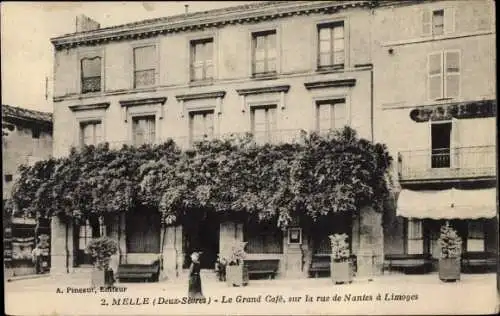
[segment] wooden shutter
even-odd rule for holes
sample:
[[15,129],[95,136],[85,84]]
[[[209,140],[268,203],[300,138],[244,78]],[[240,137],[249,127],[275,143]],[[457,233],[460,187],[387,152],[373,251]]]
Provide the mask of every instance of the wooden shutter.
[[333,105],[333,128],[337,129],[342,128],[346,125],[346,106],[345,101],[341,101],[343,102],[338,102]]
[[440,52],[436,53],[433,53],[428,56],[428,95],[430,100],[439,99],[443,97],[443,54]]
[[421,33],[422,36],[429,36],[431,35],[432,27],[432,12],[428,9],[422,9],[421,14],[421,23],[422,28]]
[[460,55],[459,51],[448,51],[444,53],[445,79],[445,97],[452,98],[457,98],[460,93]]
[[444,34],[453,34],[455,31],[455,9],[452,7],[448,8],[444,8]]

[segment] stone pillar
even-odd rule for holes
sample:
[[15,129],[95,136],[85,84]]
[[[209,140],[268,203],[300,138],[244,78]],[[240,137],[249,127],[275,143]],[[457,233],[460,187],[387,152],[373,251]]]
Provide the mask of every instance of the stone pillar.
[[[303,275],[302,268],[303,254],[302,250],[303,236],[301,236],[301,244],[294,243],[290,244],[288,242],[289,227],[285,232],[284,237],[284,258],[285,264],[284,269],[282,269],[282,275],[288,279],[301,278]],[[296,228],[295,226],[291,228]],[[283,268],[283,264],[282,266],[280,268]]]
[[168,226],[161,229],[165,231],[163,250],[163,268],[160,272],[160,280],[173,279],[179,277],[182,269],[183,258],[184,256],[182,246],[182,225],[177,225],[175,226]]
[[70,221],[67,223],[57,216],[53,216],[51,220],[51,266],[50,271],[52,274],[67,273],[73,270],[73,228]]
[[307,231],[303,231],[302,249],[303,255],[303,264],[302,273],[304,278],[308,278],[309,274],[309,268],[311,264],[313,251],[313,245],[312,240],[309,236],[309,232]]
[[226,257],[230,256],[233,245],[237,242],[243,242],[244,238],[243,233],[243,223],[237,223],[229,221],[220,223],[220,233],[219,252],[221,257]]
[[358,225],[353,226],[358,226],[359,248],[356,253],[358,262],[358,269],[357,278],[364,279],[370,280],[381,274],[384,254],[383,251],[383,237],[382,214],[377,212],[371,207],[365,207],[360,212]]
[[121,228],[123,214],[119,214],[112,217],[111,221],[109,224],[111,228],[110,232],[107,237],[109,237],[117,242],[118,248],[118,252],[111,257],[110,267],[114,272],[116,274],[118,270],[118,267],[120,263],[120,256],[122,253],[122,239],[125,240],[125,236],[121,235],[122,226]]

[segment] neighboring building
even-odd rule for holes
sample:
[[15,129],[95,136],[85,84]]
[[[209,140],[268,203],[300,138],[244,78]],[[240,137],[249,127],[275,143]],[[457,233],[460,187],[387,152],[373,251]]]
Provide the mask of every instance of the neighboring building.
[[[66,35],[51,40],[55,48],[54,153],[56,157],[67,155],[71,146],[108,141],[115,148],[125,144],[157,143],[172,138],[184,148],[200,137],[217,137],[231,133],[253,132],[259,142],[291,141],[299,136],[299,130],[324,130],[351,125],[363,138],[372,139],[372,71],[370,50],[371,10],[369,1],[275,1],[158,19]],[[312,253],[321,253],[330,249],[326,231],[315,245],[306,235],[302,244],[288,244],[286,234],[276,229],[246,228],[241,225],[207,220],[201,225],[169,227],[163,252],[166,276],[181,272],[191,251],[195,248],[204,252],[203,268],[213,268],[216,255],[226,253],[235,239],[248,241],[247,249],[251,258],[280,259],[279,277],[306,276]],[[151,214],[131,212],[112,223],[107,223],[109,235],[120,240],[121,263],[148,263],[160,256],[160,222],[156,211]],[[83,252],[87,240],[100,234],[99,224],[90,220],[82,226],[69,225],[70,240],[66,246],[64,224],[53,218],[52,269],[59,271],[71,270],[89,263]],[[360,242],[356,236],[352,249]]]
[[[19,166],[23,164],[30,165],[37,161],[49,158],[52,154],[52,114],[2,104],[2,167],[3,189],[3,204],[10,198],[13,183],[17,180]],[[31,258],[31,252],[35,244],[36,234],[35,235],[36,220],[31,218],[12,217],[4,213],[4,249],[7,251],[4,255],[7,267],[12,269],[7,272],[17,275],[34,273],[34,267]],[[44,231],[43,222],[39,232]],[[49,233],[48,226],[45,233]]]
[[376,9],[374,15],[373,50],[375,114],[375,140],[387,144],[393,156],[397,158],[398,178],[401,188],[396,212],[389,212],[384,220],[385,255],[418,255],[413,258],[431,256],[434,264],[439,256],[437,241],[441,225],[448,219],[463,239],[464,258],[488,259],[493,267],[498,247],[498,224],[496,220],[496,110],[496,42],[494,1],[442,1],[408,2],[388,1]]

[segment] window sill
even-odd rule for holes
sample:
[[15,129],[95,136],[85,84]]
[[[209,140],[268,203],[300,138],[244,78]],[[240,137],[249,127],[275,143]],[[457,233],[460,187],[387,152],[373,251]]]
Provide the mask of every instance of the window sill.
[[329,66],[325,67],[318,67],[316,70],[317,73],[337,73],[344,72],[345,68],[344,66]]
[[214,80],[212,79],[206,79],[202,80],[192,80],[189,82],[189,86],[192,87],[205,86],[212,85],[214,84]]
[[252,74],[252,79],[257,80],[273,80],[278,78],[278,74],[275,72],[269,72],[267,73],[256,73]]

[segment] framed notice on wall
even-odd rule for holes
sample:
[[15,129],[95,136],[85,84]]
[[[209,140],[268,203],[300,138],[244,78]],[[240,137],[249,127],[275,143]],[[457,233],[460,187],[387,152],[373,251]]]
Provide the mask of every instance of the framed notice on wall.
[[302,240],[302,232],[301,228],[289,228],[288,231],[288,244],[301,244]]

